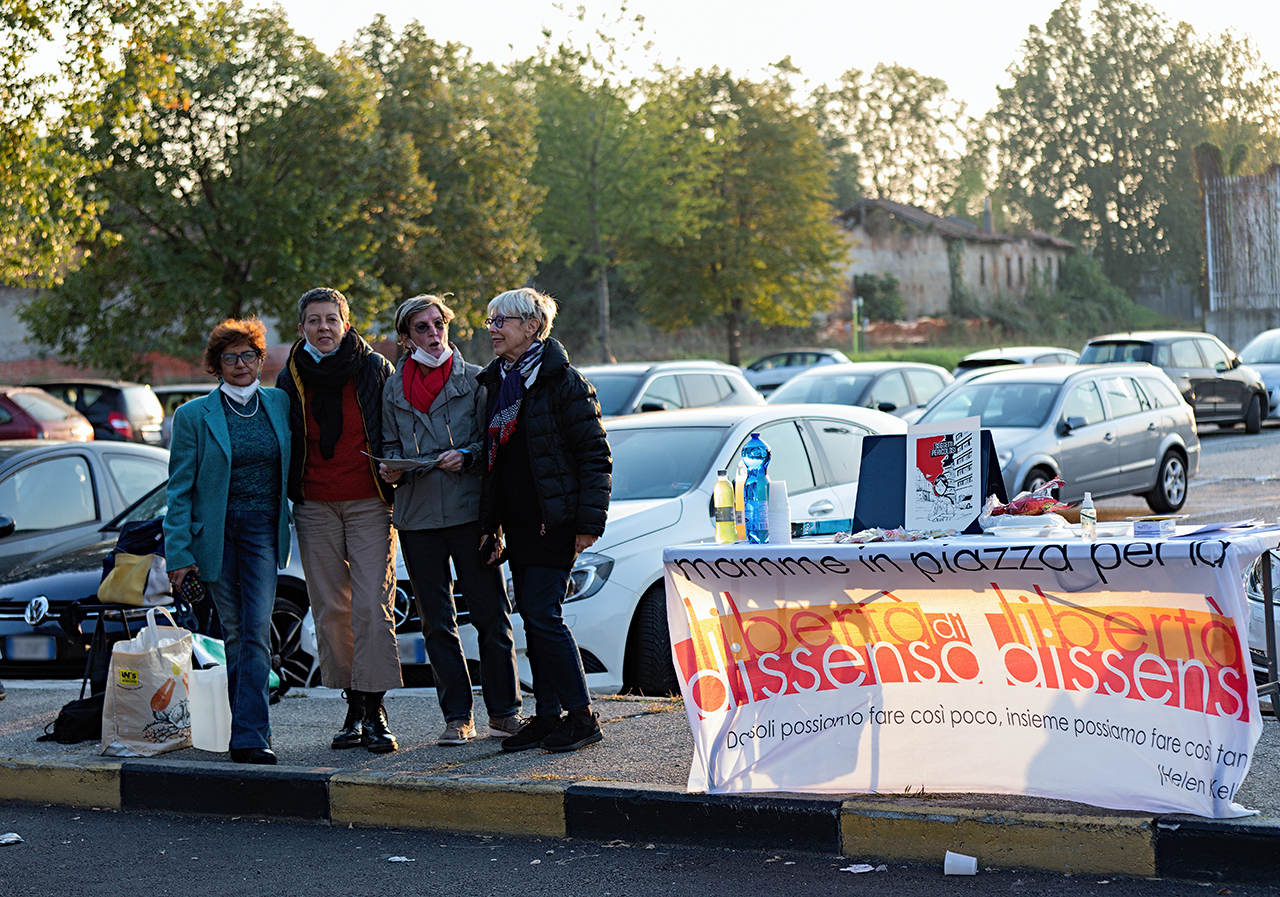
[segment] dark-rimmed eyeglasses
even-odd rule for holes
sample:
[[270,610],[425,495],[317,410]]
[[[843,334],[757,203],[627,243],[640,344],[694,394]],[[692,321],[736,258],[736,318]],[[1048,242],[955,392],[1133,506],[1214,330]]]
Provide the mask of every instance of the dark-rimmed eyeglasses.
[[227,366],[235,366],[238,361],[242,361],[247,366],[251,366],[261,357],[255,349],[237,354],[233,353],[224,353],[219,356],[221,363]]
[[485,319],[483,323],[488,327],[492,327],[496,329],[501,329],[505,324],[507,320],[523,320],[528,316],[524,315],[503,315],[499,314]]
[[430,332],[443,332],[447,329],[447,324],[442,318],[435,321],[417,322],[412,325],[413,332],[419,334]]

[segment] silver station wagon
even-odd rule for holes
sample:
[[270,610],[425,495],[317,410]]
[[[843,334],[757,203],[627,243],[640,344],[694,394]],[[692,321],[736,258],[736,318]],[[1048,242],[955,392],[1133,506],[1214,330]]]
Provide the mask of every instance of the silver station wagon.
[[938,396],[920,418],[922,424],[978,415],[982,427],[991,431],[1008,495],[1034,489],[1056,476],[1064,478],[1060,499],[1077,503],[1088,490],[1096,498],[1121,494],[1141,495],[1153,511],[1167,513],[1180,509],[1186,500],[1188,483],[1198,468],[1200,448],[1193,411],[1163,370],[1148,364],[1076,366],[1020,366],[1016,369],[998,369],[958,381]]

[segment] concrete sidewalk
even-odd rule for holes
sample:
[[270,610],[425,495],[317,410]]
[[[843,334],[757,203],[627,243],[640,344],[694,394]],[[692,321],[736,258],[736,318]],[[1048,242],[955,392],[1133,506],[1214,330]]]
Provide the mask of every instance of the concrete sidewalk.
[[1031,868],[1061,872],[1274,884],[1280,877],[1280,726],[1270,714],[1237,801],[1260,814],[1233,821],[1115,811],[1070,802],[985,794],[875,795],[714,795],[685,793],[693,743],[683,705],[678,699],[596,698],[606,740],[574,753],[502,753],[497,740],[484,737],[465,746],[444,748],[434,743],[443,721],[432,689],[405,689],[387,694],[387,709],[400,749],[378,757],[360,749],[333,752],[328,745],[346,710],[338,691],[296,688],[271,710],[278,767],[234,765],[223,755],[188,749],[147,759],[125,760],[100,757],[97,742],[68,745],[35,741],[63,704],[77,696],[79,682],[5,682],[9,697],[0,706],[0,800],[157,811],[306,819],[336,823],[539,837],[570,837],[843,855],[858,861],[940,864],[946,849],[977,856],[980,868]]

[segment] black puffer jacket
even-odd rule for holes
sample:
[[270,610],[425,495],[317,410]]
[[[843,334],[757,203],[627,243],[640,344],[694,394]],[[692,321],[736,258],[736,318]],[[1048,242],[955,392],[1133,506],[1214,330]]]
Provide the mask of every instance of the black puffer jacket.
[[[523,398],[519,425],[527,427],[527,436],[542,519],[547,528],[570,524],[576,534],[600,536],[604,531],[611,489],[612,458],[594,387],[572,366],[562,345],[549,337],[544,341],[543,356],[538,376]],[[486,533],[498,531],[501,513],[495,477],[485,474],[482,483],[480,521]],[[491,419],[501,385],[501,359],[494,359],[476,378],[488,391],[486,422]],[[487,436],[485,458],[480,461],[487,465]]]
[[[392,363],[357,335],[358,351],[365,357],[355,376],[356,397],[360,409],[368,452],[371,456],[382,457],[382,396],[384,383],[393,370]],[[288,361],[277,377],[276,386],[286,392],[290,399],[290,420],[291,448],[287,492],[289,499],[295,503],[303,502],[302,478],[306,459],[306,428],[309,422],[314,426],[314,419],[309,420],[303,399],[304,388],[295,360],[297,353],[303,350],[304,340],[299,339],[291,348]],[[393,501],[393,488],[378,475],[376,464],[370,459],[373,478],[384,500],[390,505]]]

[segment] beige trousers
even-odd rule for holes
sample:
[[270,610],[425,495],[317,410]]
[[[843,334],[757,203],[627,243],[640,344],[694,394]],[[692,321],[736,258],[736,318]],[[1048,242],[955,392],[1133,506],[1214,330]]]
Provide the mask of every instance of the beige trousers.
[[304,501],[293,508],[302,564],[316,627],[322,683],[328,687],[380,693],[403,685],[394,625],[395,544],[391,522],[391,506],[376,498],[340,502]]

